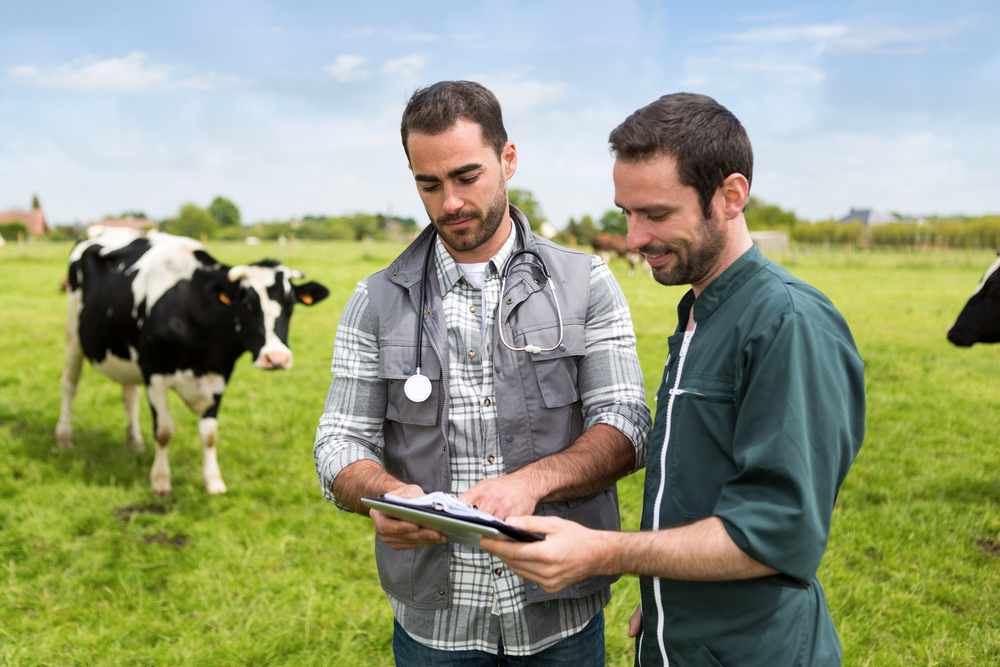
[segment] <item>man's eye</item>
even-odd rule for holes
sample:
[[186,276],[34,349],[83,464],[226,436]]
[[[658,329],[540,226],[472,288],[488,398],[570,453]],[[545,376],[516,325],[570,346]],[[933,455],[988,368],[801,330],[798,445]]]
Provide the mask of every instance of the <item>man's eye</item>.
[[464,184],[468,185],[474,183],[478,180],[479,176],[480,175],[464,178],[459,179],[462,184]]
[[427,184],[425,185],[419,185],[420,189],[425,192],[433,192],[439,187],[438,184]]

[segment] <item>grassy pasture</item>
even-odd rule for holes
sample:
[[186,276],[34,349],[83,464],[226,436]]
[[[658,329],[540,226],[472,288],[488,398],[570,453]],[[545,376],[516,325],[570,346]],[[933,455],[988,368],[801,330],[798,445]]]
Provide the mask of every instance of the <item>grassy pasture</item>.
[[[338,511],[320,498],[310,451],[328,385],[330,351],[339,314],[356,280],[384,266],[401,248],[392,244],[314,243],[284,247],[284,261],[331,288],[331,298],[313,308],[297,308],[289,334],[296,365],[286,373],[265,373],[240,360],[220,411],[220,465],[230,493],[216,498],[203,494],[196,418],[172,395],[177,432],[171,451],[174,492],[170,499],[153,498],[147,482],[153,454],[149,410],[141,409],[147,452],[138,455],[125,447],[125,420],[118,386],[86,368],[74,408],[75,449],[55,451],[53,433],[58,414],[65,299],[58,291],[70,245],[53,243],[0,249],[0,665],[391,665],[391,612],[378,586],[368,523]],[[831,541],[820,575],[843,643],[846,665],[1000,665],[1000,408],[999,349],[983,345],[965,351],[949,346],[943,334],[993,258],[991,253],[893,252],[800,250],[790,269],[828,294],[849,321],[867,365],[868,423],[866,442],[840,496]],[[625,278],[625,264],[615,261],[614,268],[631,304],[649,400],[658,384],[682,289],[661,287],[646,277]],[[639,597],[635,579],[619,581],[607,618],[608,664],[631,665],[631,646],[624,629]],[[276,255],[277,247],[216,243],[208,247],[222,261],[237,263]],[[642,474],[619,483],[626,529],[638,527]]]

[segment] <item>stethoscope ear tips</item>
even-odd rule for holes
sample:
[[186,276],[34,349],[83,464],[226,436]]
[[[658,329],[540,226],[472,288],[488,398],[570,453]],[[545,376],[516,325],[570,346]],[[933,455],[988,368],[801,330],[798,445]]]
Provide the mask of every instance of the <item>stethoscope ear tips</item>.
[[427,376],[418,373],[408,378],[404,384],[404,393],[411,402],[417,403],[421,403],[427,400],[431,394],[432,390],[431,382]]
[[543,350],[538,346],[530,345],[526,345],[524,350],[532,354],[538,354]]

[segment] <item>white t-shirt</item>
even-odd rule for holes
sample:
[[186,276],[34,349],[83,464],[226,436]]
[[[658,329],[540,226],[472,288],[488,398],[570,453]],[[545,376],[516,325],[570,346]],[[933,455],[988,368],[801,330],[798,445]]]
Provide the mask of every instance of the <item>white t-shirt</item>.
[[[482,292],[482,298],[485,299],[485,292],[484,292],[486,268],[489,262],[483,262],[479,263],[457,263],[458,267],[463,271],[467,281]],[[481,336],[484,332],[485,322],[485,308],[481,301],[480,309],[481,317],[480,322]]]

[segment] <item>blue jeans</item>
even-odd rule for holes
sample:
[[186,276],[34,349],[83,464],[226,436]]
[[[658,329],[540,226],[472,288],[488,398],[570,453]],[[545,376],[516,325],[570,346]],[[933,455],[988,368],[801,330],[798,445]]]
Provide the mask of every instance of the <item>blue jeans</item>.
[[602,610],[579,632],[536,654],[527,656],[508,656],[504,654],[502,638],[498,647],[498,655],[476,650],[448,651],[430,648],[412,639],[399,624],[394,621],[393,649],[397,667],[556,667],[560,666],[583,667],[605,667],[604,618]]

